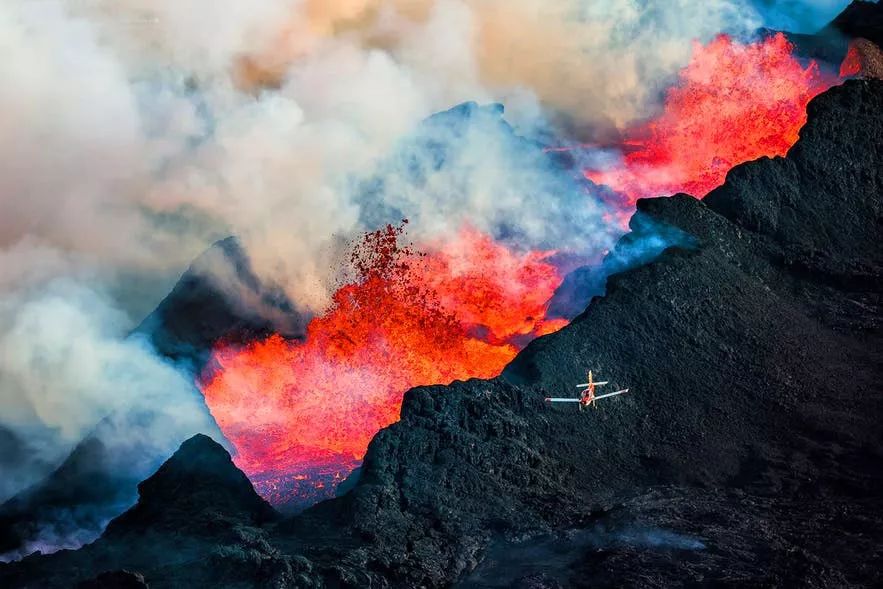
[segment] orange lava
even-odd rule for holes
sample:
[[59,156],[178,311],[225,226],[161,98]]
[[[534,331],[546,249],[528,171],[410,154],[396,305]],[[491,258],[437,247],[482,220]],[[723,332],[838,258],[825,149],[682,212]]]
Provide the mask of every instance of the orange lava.
[[792,55],[793,47],[781,33],[755,43],[741,44],[723,34],[706,45],[695,44],[691,62],[681,71],[679,84],[667,92],[663,113],[657,118],[627,133],[625,147],[629,148],[617,166],[606,170],[587,170],[584,175],[595,183],[606,185],[626,196],[627,204],[633,204],[638,198],[686,192],[701,198],[723,182],[728,171],[737,164],[764,156],[784,155],[797,139],[799,130],[806,121],[806,106],[811,99],[839,81],[835,76],[822,73],[815,61],[805,66]]
[[427,248],[425,255],[398,244],[402,229],[389,226],[367,235],[351,257],[356,278],[335,292],[330,310],[310,322],[304,342],[288,341],[277,335],[241,348],[223,346],[214,352],[214,367],[201,384],[208,408],[235,449],[235,463],[252,479],[259,493],[275,504],[308,504],[333,494],[335,485],[358,465],[376,431],[398,420],[403,392],[416,385],[447,384],[457,379],[495,377],[529,339],[561,327],[565,321],[545,321],[546,303],[562,280],[558,270],[547,261],[552,252],[516,253],[475,230],[463,229],[453,241]]
[[846,56],[841,64],[839,73],[841,78],[847,78],[857,76],[862,73],[862,57],[857,44],[855,43],[850,43]]

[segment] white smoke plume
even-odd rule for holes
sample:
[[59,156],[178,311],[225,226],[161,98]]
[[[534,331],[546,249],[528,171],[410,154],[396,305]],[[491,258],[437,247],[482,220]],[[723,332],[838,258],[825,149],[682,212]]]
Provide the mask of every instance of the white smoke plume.
[[[85,285],[97,276],[81,264],[75,276],[64,269],[78,263],[57,250],[21,245],[3,254],[2,291],[0,295],[0,405],[3,409],[2,426],[28,445],[31,461],[53,464],[64,458],[63,453],[95,431],[97,423],[104,422],[97,434],[105,444],[118,450],[120,463],[143,475],[148,474],[157,457],[167,454],[193,433],[216,431],[189,376],[156,356],[147,342],[125,337],[130,321],[103,293]],[[5,464],[0,489],[1,499],[36,481],[29,462]]]
[[[64,250],[82,252],[114,266],[160,272],[179,269],[214,238],[233,233],[242,238],[261,273],[282,285],[301,305],[318,309],[328,299],[330,257],[336,241],[365,229],[351,178],[368,173],[425,116],[466,100],[507,102],[507,116],[525,129],[549,120],[566,121],[575,128],[615,128],[651,112],[671,75],[689,59],[690,39],[707,39],[725,28],[741,34],[760,23],[737,0],[648,2],[445,0],[257,1],[246,5],[230,0],[221,2],[16,0],[0,6],[0,35],[7,50],[0,71],[6,83],[0,95],[4,134],[0,142],[0,175],[3,194],[0,247],[32,234]],[[467,171],[484,189],[457,194],[457,210],[480,225],[536,223],[498,167],[486,179],[474,164]],[[392,198],[420,203],[421,217],[436,227],[452,207],[442,201],[436,211],[413,187],[397,186]],[[506,190],[505,209],[486,206],[489,194]],[[482,151],[483,138],[475,137],[465,150]],[[537,164],[531,172],[539,183],[547,171]],[[464,167],[452,166],[447,174],[462,177]]]

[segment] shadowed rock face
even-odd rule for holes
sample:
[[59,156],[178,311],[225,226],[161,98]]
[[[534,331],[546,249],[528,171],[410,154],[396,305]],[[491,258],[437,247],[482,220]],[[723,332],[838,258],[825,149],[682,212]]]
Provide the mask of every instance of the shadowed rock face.
[[850,38],[865,38],[879,46],[883,46],[883,5],[878,1],[855,0],[828,25],[827,29],[833,29]]
[[200,527],[222,516],[232,518],[244,523],[258,525],[275,519],[276,513],[268,503],[258,496],[249,480],[233,463],[229,453],[216,442],[207,436],[199,434],[183,443],[177,452],[153,475],[138,485],[139,499],[135,506],[110,522],[105,533],[107,537],[162,531],[192,534],[202,531]]
[[[835,268],[844,262],[851,266],[840,270],[845,274],[856,270],[855,264],[879,264],[883,258],[883,242],[880,238],[882,208],[880,198],[883,187],[883,169],[879,164],[879,141],[868,136],[883,129],[878,84],[856,82],[849,85],[850,92],[832,91],[825,101],[812,101],[808,107],[809,120],[800,133],[801,140],[790,150],[787,158],[763,158],[749,165],[736,167],[728,175],[726,183],[706,197],[705,204],[742,228],[774,239],[776,243],[807,266],[807,270],[839,271]],[[820,110],[830,109],[834,100],[848,112],[849,121],[820,115]],[[759,194],[767,195],[765,199],[751,198]]]
[[147,589],[148,587],[142,574],[125,571],[107,571],[99,575],[95,578],[81,583],[77,585],[77,589]]
[[302,337],[305,321],[281,290],[261,283],[253,271],[246,253],[237,240],[231,237],[216,243],[193,263],[176,284],[172,291],[134,332],[148,337],[160,354],[190,366],[195,374],[199,374],[209,357],[212,347],[219,341],[248,341],[274,333],[280,333],[288,337]]
[[[642,217],[692,235],[690,247],[670,249],[652,263],[610,277],[605,297],[596,299],[564,330],[532,342],[497,379],[414,389],[406,393],[400,422],[380,432],[369,447],[359,480],[346,496],[321,504],[299,516],[257,528],[256,507],[230,508],[186,468],[172,468],[171,485],[142,485],[142,507],[120,518],[100,541],[84,549],[0,567],[0,586],[64,586],[107,570],[140,571],[151,586],[386,586],[442,586],[457,581],[483,588],[504,580],[523,586],[600,586],[741,583],[768,586],[818,586],[871,585],[879,580],[883,526],[883,403],[878,391],[883,372],[880,316],[883,275],[880,243],[883,116],[883,81],[853,81],[819,96],[810,106],[810,120],[788,158],[762,159],[733,169],[725,185],[702,202],[685,195],[639,201]],[[633,390],[585,412],[543,404],[544,395],[573,393],[589,368],[613,385]],[[202,453],[186,453],[173,464],[195,465]],[[207,517],[206,503],[225,505],[221,517]],[[630,239],[639,238],[645,222],[634,220]],[[557,553],[555,559],[534,558],[544,550]]]
[[[814,34],[797,34],[786,32],[786,35],[795,46],[798,55],[809,58],[823,61],[836,68],[841,64],[853,39],[867,39],[878,46],[883,46],[883,4],[877,1],[854,0],[835,19]],[[776,33],[777,31],[764,30],[760,33]]]

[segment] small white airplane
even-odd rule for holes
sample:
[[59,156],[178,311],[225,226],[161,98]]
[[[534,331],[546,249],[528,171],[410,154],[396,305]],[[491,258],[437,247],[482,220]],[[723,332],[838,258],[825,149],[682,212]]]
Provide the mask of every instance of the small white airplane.
[[549,397],[545,398],[545,402],[557,403],[555,402],[566,403],[579,403],[579,410],[591,404],[594,408],[596,400],[615,396],[629,392],[628,388],[613,392],[600,395],[595,395],[595,387],[607,384],[609,381],[594,382],[592,371],[588,371],[588,382],[576,385],[577,388],[586,389],[579,398],[561,398]]

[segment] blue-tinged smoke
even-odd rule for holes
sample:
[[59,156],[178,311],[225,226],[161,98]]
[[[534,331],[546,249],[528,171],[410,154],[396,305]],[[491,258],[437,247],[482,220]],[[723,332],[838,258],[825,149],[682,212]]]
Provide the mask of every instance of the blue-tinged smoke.
[[758,12],[767,28],[799,33],[812,33],[817,31],[833,20],[844,8],[850,4],[850,0],[752,0],[754,7]]
[[703,550],[707,547],[702,541],[694,537],[659,528],[632,528],[614,533],[612,536],[616,542],[641,548],[658,549],[691,550]]

